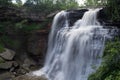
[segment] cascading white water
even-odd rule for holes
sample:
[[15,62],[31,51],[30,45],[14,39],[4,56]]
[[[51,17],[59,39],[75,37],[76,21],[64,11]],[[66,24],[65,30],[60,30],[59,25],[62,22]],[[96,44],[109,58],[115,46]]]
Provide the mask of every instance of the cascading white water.
[[78,20],[74,25],[75,26],[69,27],[69,26],[67,18],[67,12],[63,11],[57,14],[54,19],[51,32],[49,36],[49,40],[48,47],[47,55],[45,65],[41,70],[33,72],[33,74],[38,75],[38,76],[41,75],[41,71],[42,71],[47,75],[49,80],[87,80],[88,76],[97,69],[101,62],[101,57],[103,52],[105,40],[105,35],[106,37],[107,31],[104,29],[103,29],[99,22],[98,22],[96,18],[98,10],[100,9],[97,9],[93,10],[86,11],[82,19]]

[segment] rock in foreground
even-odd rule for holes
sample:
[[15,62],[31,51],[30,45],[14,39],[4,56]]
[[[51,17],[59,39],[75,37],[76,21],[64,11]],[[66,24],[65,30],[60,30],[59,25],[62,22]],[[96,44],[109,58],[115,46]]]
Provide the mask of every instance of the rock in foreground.
[[2,53],[0,53],[0,57],[4,58],[6,60],[12,60],[14,58],[15,54],[15,52],[11,50],[6,48],[4,52]]
[[40,77],[36,76],[25,75],[21,76],[20,76],[12,80],[49,80],[44,76],[38,76]]

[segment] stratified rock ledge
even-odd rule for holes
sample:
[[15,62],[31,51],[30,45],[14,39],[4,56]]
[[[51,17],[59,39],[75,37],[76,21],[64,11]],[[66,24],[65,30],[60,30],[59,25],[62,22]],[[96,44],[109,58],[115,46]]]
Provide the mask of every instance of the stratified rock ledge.
[[23,75],[18,77],[17,77],[14,79],[12,80],[48,80],[44,75],[40,76],[35,76],[27,75]]

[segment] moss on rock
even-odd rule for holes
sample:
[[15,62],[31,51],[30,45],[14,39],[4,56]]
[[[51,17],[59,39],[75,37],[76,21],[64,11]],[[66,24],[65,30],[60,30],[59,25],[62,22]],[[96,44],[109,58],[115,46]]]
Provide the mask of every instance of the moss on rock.
[[6,61],[4,59],[0,57],[0,63],[4,63]]
[[0,53],[4,52],[5,50],[2,44],[0,44]]

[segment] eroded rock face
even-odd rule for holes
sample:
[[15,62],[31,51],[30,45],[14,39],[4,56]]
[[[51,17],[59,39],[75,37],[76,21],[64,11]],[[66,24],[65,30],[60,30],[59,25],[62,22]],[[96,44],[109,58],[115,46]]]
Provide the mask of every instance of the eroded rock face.
[[0,75],[0,80],[12,80],[10,79],[16,77],[10,72],[5,72],[1,74]]
[[14,60],[15,54],[16,54],[13,50],[5,48],[5,51],[1,53],[0,54],[0,70],[3,70],[1,69],[5,70],[9,70],[9,69],[18,67],[18,63],[15,61]]
[[43,31],[41,30],[39,31],[33,32],[30,36],[28,40],[28,51],[33,55],[39,55],[43,54],[43,56],[46,51],[48,38],[48,31],[44,30]]
[[28,43],[27,47],[28,45],[27,49],[29,50],[27,50],[29,55],[36,61],[38,65],[43,66],[43,64],[45,59],[47,48],[48,39],[49,31],[45,30],[39,30],[34,32],[29,36]]
[[81,10],[77,9],[79,10],[67,10],[68,13],[69,11],[68,18],[69,22],[69,26],[73,26],[73,25],[77,20],[81,19],[85,12],[89,10],[87,9],[79,9]]
[[3,63],[0,63],[0,69],[9,69],[13,67],[17,67],[18,65],[19,64],[15,61],[7,61]]

